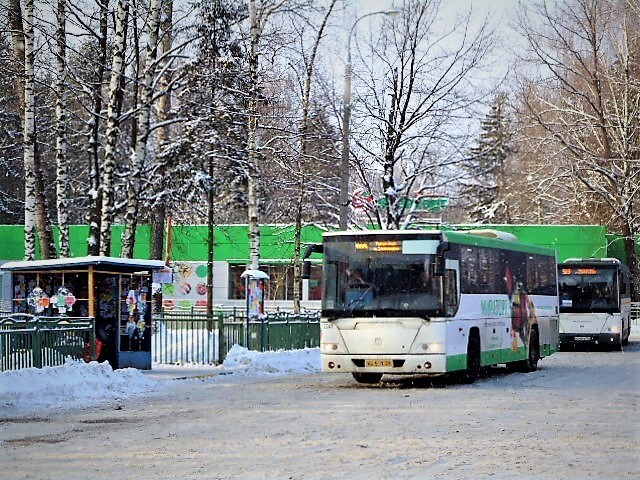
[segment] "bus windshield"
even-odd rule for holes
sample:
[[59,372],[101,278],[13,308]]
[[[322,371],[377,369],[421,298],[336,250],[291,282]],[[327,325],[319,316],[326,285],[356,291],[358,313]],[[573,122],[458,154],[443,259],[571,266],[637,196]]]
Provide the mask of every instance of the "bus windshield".
[[[402,253],[402,241],[373,242],[359,241],[351,239],[325,243],[324,255],[323,310],[327,315],[343,316],[366,315],[386,316],[409,315],[427,316],[442,313],[442,278],[431,275],[435,256],[435,247],[421,251],[433,251],[433,253]],[[436,240],[426,240],[437,245]]]
[[558,279],[560,298],[560,312],[610,312],[619,310],[619,304],[617,296],[617,270],[613,268],[605,268],[598,266],[561,266]]

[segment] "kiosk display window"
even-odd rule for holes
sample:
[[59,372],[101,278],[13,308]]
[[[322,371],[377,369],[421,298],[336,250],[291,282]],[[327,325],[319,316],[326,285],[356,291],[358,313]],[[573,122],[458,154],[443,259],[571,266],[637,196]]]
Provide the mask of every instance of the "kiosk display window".
[[120,281],[120,351],[124,352],[127,351],[136,352],[140,351],[147,352],[151,352],[151,298],[148,285],[150,277],[134,275],[129,276],[123,275]]

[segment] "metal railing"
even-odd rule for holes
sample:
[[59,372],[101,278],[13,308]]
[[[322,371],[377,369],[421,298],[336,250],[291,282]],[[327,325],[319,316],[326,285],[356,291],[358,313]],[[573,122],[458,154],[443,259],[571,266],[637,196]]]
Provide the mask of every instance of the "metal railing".
[[19,313],[0,317],[0,371],[15,370],[24,368],[62,365],[68,357],[88,360],[95,359],[95,331],[93,318],[49,317],[41,317],[33,315]]
[[[311,311],[298,314],[286,311],[270,311],[263,318],[247,321],[246,308],[219,308],[211,318],[203,311],[165,311],[153,315],[152,362],[170,364],[192,363],[197,364],[215,364],[223,362],[229,350],[236,344],[258,351],[288,350],[315,347],[319,346],[319,312]],[[68,357],[95,361],[95,320],[91,318],[59,317],[43,317],[20,313],[0,316],[0,371],[25,368],[62,365]]]
[[319,346],[319,312],[306,312],[297,314],[292,312],[280,311],[268,312],[264,318],[247,322],[246,309],[238,308],[216,309],[211,319],[201,311],[167,311],[154,315],[154,333],[152,343],[152,362],[157,363],[180,363],[213,364],[223,362],[230,348],[236,344],[258,351],[271,351],[283,349],[289,350]]

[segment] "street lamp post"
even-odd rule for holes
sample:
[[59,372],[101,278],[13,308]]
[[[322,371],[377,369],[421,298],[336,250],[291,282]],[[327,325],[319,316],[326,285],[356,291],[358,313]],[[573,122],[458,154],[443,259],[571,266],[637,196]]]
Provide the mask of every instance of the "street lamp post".
[[346,230],[348,225],[349,205],[349,185],[350,169],[349,160],[350,148],[349,144],[350,130],[351,104],[351,79],[352,75],[351,56],[350,49],[352,36],[359,21],[369,16],[381,14],[389,16],[396,16],[401,12],[396,9],[387,10],[372,12],[361,16],[356,19],[352,25],[348,38],[347,47],[347,58],[345,66],[344,89],[343,95],[342,144],[340,172],[339,199],[340,213],[339,222],[339,226],[341,230]]

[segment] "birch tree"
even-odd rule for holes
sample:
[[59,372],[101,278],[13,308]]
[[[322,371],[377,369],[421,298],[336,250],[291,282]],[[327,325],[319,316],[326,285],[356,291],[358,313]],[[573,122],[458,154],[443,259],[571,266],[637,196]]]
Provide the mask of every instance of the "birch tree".
[[11,0],[7,3],[9,22],[12,33],[14,60],[17,70],[21,70],[22,78],[19,98],[22,112],[23,132],[25,191],[25,259],[29,260],[35,258],[35,242],[39,238],[40,251],[42,258],[50,258],[55,255],[55,247],[53,241],[51,225],[47,212],[39,153],[37,146],[35,88],[35,14],[33,1],[25,2],[25,10],[23,19],[19,0]]
[[[35,100],[34,85],[35,81],[34,64],[35,53],[34,48],[34,0],[25,0],[23,39],[24,43],[24,103],[23,126],[24,160],[25,186],[25,260],[34,260],[36,252],[36,182],[35,177],[36,173],[35,152],[36,147],[35,114]],[[16,7],[20,8],[19,2]]]
[[111,252],[111,229],[115,215],[115,204],[114,179],[116,168],[116,158],[117,144],[120,131],[119,113],[123,92],[121,80],[124,72],[125,38],[126,21],[129,4],[129,0],[119,0],[117,6],[114,43],[112,53],[110,78],[108,95],[106,137],[104,152],[104,159],[102,167],[101,192],[102,196],[101,203],[99,255],[109,256]]
[[147,153],[147,142],[150,131],[153,91],[153,83],[157,66],[158,42],[158,32],[160,24],[161,0],[150,0],[149,13],[143,76],[141,87],[140,101],[137,118],[137,129],[136,142],[130,158],[130,171],[128,179],[125,219],[125,228],[122,240],[122,257],[130,259],[133,255],[138,218],[142,173]]
[[68,172],[69,168],[67,159],[66,106],[67,73],[66,56],[66,0],[58,0],[56,15],[57,28],[56,33],[56,44],[57,48],[56,63],[56,167],[56,185],[59,239],[59,257],[68,257],[70,252],[69,232],[68,197]]
[[[257,188],[259,171],[257,147],[258,137],[258,105],[259,83],[258,71],[259,67],[259,54],[260,36],[262,32],[263,23],[268,17],[269,10],[265,10],[261,0],[248,0],[249,25],[250,33],[248,60],[249,71],[248,75],[249,83],[247,118],[248,122],[247,135],[247,190],[248,208],[247,212],[248,222],[250,253],[250,268],[255,270],[259,269],[260,236]],[[260,9],[259,13],[257,2],[260,2]]]

